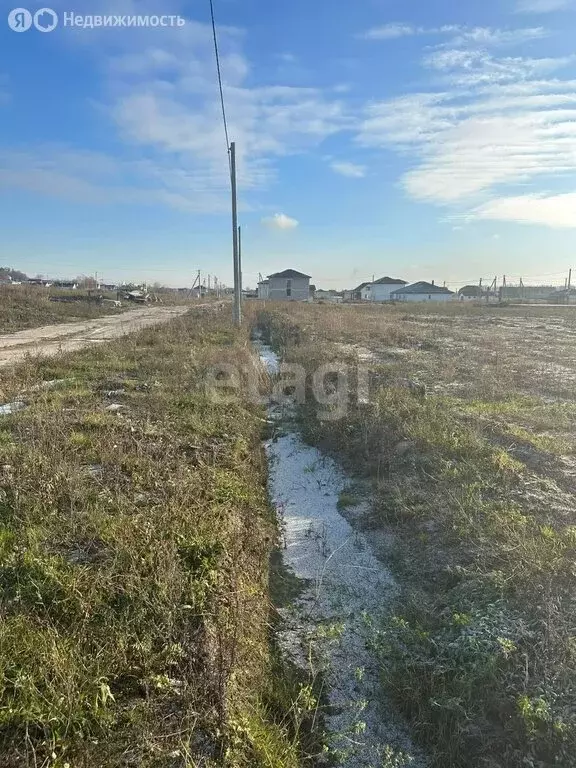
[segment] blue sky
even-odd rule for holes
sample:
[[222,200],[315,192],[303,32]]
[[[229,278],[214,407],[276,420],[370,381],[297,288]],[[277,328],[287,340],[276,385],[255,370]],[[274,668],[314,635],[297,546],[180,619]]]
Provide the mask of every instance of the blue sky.
[[[433,278],[453,286],[503,273],[511,280],[562,282],[568,268],[576,265],[576,0],[486,0],[482,2],[369,0],[277,3],[266,0],[215,0],[230,136],[237,143],[245,284],[254,285],[258,274],[291,267],[310,273],[319,287],[343,288],[386,273],[412,280]],[[207,0],[108,0],[70,4],[59,0],[51,5],[63,21],[63,14],[179,14],[187,21],[183,27],[81,29],[59,26],[53,32],[12,32],[5,21],[0,29],[0,261],[36,273],[67,276],[98,271],[106,279],[138,278],[185,286],[198,268],[231,284],[230,225],[226,147],[221,120]]]

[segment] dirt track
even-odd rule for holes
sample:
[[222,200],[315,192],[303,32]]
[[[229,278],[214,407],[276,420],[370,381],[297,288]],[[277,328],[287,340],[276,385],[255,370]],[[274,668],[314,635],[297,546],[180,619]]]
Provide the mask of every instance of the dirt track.
[[29,355],[49,357],[61,352],[74,351],[94,343],[101,343],[139,330],[146,327],[164,323],[189,311],[190,307],[182,306],[160,307],[156,306],[137,309],[117,315],[112,315],[92,320],[45,326],[0,336],[0,367],[20,362]]

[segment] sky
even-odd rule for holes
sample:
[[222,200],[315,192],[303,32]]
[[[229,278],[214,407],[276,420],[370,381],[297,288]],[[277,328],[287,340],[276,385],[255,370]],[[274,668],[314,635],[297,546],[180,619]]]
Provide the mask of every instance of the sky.
[[[562,284],[576,257],[576,0],[351,0],[271,2],[267,0],[214,0],[229,137],[237,146],[239,204],[245,285],[254,286],[259,276],[290,267],[308,273],[318,287],[342,289],[385,274],[411,281],[435,279],[452,287],[506,275],[509,282]],[[211,29],[209,0],[103,0],[51,1],[60,23],[51,31],[13,31],[6,22],[13,3],[0,2],[0,262],[34,274],[66,277],[97,272],[105,280],[144,279],[174,286],[190,285],[197,270],[232,284],[230,180]],[[64,13],[80,15],[176,15],[186,22],[179,27],[64,27]],[[33,15],[42,6],[27,6]]]

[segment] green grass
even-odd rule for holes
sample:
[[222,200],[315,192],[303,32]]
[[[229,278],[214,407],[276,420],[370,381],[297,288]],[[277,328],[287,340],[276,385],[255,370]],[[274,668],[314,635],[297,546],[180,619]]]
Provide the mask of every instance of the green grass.
[[[546,387],[556,383],[539,378],[542,394],[516,390],[507,378],[504,387],[495,377],[482,352],[459,370],[450,368],[450,356],[443,358],[450,375],[461,373],[474,382],[469,396],[454,397],[430,389],[424,399],[394,383],[398,378],[428,376],[432,385],[446,375],[438,359],[440,350],[425,350],[389,363],[369,406],[358,407],[352,395],[345,417],[333,422],[319,419],[319,409],[310,397],[301,411],[301,428],[306,439],[338,457],[350,471],[372,480],[376,503],[363,524],[395,534],[390,560],[403,590],[387,622],[372,626],[373,649],[381,664],[383,688],[409,719],[436,768],[482,768],[499,765],[515,768],[555,765],[572,768],[576,751],[576,714],[573,691],[576,684],[576,645],[574,638],[576,528],[573,515],[558,503],[545,464],[541,475],[521,461],[514,447],[527,446],[553,460],[572,449],[571,440],[559,433],[574,431],[574,405],[549,398]],[[343,360],[337,339],[366,345],[371,328],[377,339],[397,344],[402,330],[389,332],[390,323],[409,323],[418,343],[416,328],[465,322],[487,310],[446,308],[446,318],[418,307],[403,319],[395,308],[364,309],[351,316],[351,308],[276,307],[260,317],[272,342],[283,349],[286,361],[302,363],[310,373],[327,360]],[[547,317],[542,307],[533,313],[511,310],[519,318]]]
[[[260,446],[262,414],[241,396],[221,406],[208,397],[204,384],[207,369],[214,361],[250,363],[244,331],[234,331],[227,315],[197,312],[166,325],[68,356],[22,365],[4,387],[9,392],[52,378],[62,380],[60,387],[28,395],[29,408],[0,421],[0,765],[17,766],[240,766],[297,767],[300,757],[300,730],[305,708],[297,681],[283,683],[282,668],[271,649],[267,565],[276,540],[275,522],[266,497],[266,465]],[[106,409],[113,401],[124,406],[118,413]],[[282,694],[272,695],[277,683],[284,686]]]

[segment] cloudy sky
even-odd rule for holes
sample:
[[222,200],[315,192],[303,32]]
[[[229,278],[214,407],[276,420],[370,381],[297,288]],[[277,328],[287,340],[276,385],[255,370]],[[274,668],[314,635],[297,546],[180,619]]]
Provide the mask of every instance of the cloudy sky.
[[[230,138],[237,142],[245,282],[254,285],[258,274],[290,267],[308,272],[319,287],[342,288],[385,273],[411,280],[432,278],[455,285],[504,274],[511,280],[560,282],[576,262],[576,0],[368,0],[321,1],[215,0]],[[97,271],[110,281],[131,276],[185,286],[198,268],[231,283],[228,157],[222,123],[207,0],[108,0],[71,4],[52,2],[61,22],[53,32],[12,32],[5,20],[11,5],[5,3],[0,37],[0,261],[36,273],[66,276]],[[187,23],[173,28],[63,28],[63,13],[72,10],[77,14],[180,14]]]

